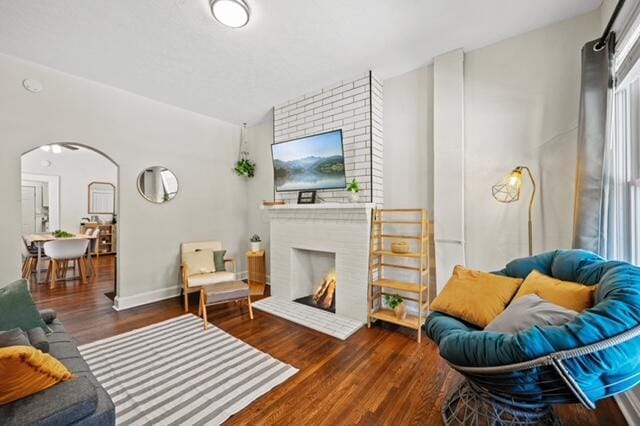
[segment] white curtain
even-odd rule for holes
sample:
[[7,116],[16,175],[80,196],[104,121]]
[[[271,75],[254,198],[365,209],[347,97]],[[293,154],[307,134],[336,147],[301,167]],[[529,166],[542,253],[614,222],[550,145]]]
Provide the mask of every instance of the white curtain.
[[600,253],[604,258],[627,261],[640,265],[640,175],[639,171],[640,161],[640,78],[615,92],[610,131],[604,155],[603,180],[604,192],[602,210]]

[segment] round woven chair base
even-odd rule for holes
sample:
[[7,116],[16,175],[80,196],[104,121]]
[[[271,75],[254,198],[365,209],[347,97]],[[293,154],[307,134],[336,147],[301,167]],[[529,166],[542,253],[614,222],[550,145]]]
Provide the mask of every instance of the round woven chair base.
[[442,410],[442,414],[445,425],[539,425],[558,426],[562,424],[549,405],[533,403],[527,403],[493,395],[469,381],[465,381],[449,396]]

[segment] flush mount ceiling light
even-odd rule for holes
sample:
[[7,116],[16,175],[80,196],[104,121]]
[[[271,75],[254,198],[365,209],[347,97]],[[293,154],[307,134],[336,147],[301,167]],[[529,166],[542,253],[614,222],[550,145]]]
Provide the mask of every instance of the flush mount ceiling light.
[[210,0],[211,8],[214,18],[224,25],[234,28],[239,28],[244,26],[248,23],[250,16],[250,11],[247,3],[243,0]]

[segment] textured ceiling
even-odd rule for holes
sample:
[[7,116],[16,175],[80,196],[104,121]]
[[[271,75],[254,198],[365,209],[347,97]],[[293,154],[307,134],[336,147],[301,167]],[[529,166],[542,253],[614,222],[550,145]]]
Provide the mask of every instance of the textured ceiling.
[[273,105],[371,69],[384,78],[410,70],[429,62],[436,55],[461,47],[468,50],[596,9],[602,0],[248,0],[253,15],[250,23],[242,29],[225,28],[213,19],[206,0],[0,0],[0,52],[15,56],[203,114],[235,123],[259,121]]

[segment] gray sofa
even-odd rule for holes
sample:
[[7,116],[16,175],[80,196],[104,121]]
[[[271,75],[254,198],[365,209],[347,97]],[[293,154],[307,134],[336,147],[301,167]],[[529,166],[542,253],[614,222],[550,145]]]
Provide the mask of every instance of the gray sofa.
[[11,403],[0,406],[0,425],[115,425],[115,407],[110,397],[95,378],[69,335],[60,321],[55,318],[55,311],[41,311],[42,318],[54,332],[47,336],[50,348],[49,353],[64,364],[77,378],[61,383],[43,391]]

